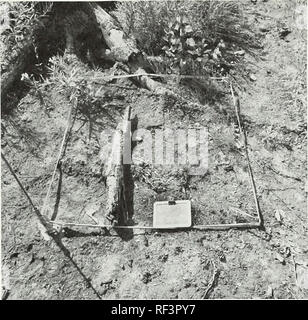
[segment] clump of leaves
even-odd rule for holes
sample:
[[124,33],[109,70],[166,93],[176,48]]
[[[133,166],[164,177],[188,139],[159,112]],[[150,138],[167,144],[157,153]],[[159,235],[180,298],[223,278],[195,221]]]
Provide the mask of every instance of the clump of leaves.
[[164,35],[164,30],[167,26],[169,21],[173,19],[176,15],[176,6],[174,1],[125,1],[123,2],[117,2],[117,8],[113,13],[116,17],[125,33],[129,36],[135,38],[138,45],[147,54],[156,56],[162,53],[161,49],[164,42],[162,38]]
[[[162,38],[166,41],[166,45],[162,48],[170,62],[170,67],[171,71],[183,74],[190,74],[193,70],[193,74],[206,74],[213,73],[213,68],[219,68],[222,58],[222,54],[221,50],[226,47],[222,39],[215,48],[211,48],[203,37],[201,32],[194,30],[192,26],[188,23],[188,19],[184,16],[178,16],[174,22],[170,22],[167,29],[165,29],[165,36]],[[221,73],[225,71],[222,66]]]
[[210,0],[200,1],[173,1],[121,2],[117,4],[116,16],[125,32],[136,39],[140,49],[149,55],[164,56],[170,71],[185,74],[218,76],[230,73],[234,75],[244,76],[247,63],[244,57],[246,53],[252,54],[257,53],[257,48],[260,47],[257,35],[243,13],[243,8],[239,2],[231,1],[214,1]]

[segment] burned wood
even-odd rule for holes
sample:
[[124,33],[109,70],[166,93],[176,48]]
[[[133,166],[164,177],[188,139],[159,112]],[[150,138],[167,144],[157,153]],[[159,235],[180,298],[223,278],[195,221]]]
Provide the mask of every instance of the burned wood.
[[101,31],[108,47],[110,48],[110,52],[107,53],[112,59],[117,61],[127,63],[132,53],[136,53],[139,51],[135,47],[134,43],[130,40],[125,38],[124,32],[119,28],[113,18],[102,8],[98,5],[94,3],[90,4],[90,5],[93,10]]
[[108,224],[116,224],[119,220],[121,212],[120,213],[123,199],[123,183],[124,185],[123,176],[123,153],[125,142],[129,129],[130,106],[126,108],[123,120],[118,124],[116,131],[113,137],[111,153],[107,163],[104,168],[104,174],[106,178],[107,194],[107,202],[104,211],[104,217],[99,217],[98,220],[100,222],[104,222]]
[[136,79],[142,87],[155,92],[163,94],[169,91],[160,84],[160,83],[144,75],[147,73],[145,69],[151,66],[150,64],[145,56],[137,49],[134,41],[126,37],[124,33],[116,23],[114,19],[103,9],[98,5],[93,3],[91,6],[103,35],[105,41],[110,50],[105,52],[105,59],[112,60],[124,63],[128,66],[131,73],[140,74]]

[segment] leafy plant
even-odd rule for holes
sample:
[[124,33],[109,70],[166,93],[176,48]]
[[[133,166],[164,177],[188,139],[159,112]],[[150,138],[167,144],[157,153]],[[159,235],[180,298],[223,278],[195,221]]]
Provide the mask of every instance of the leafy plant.
[[214,76],[228,74],[245,76],[245,53],[254,54],[260,45],[257,39],[257,35],[245,18],[241,4],[237,1],[214,1],[210,0],[200,1],[185,1],[163,1],[119,2],[115,14],[124,30],[128,35],[135,38],[140,49],[149,55],[163,55],[170,71],[185,74]]
[[70,100],[76,99],[80,100],[82,99],[87,100],[89,104],[97,104],[102,97],[101,86],[98,86],[96,79],[103,75],[99,69],[92,70],[85,64],[78,59],[75,55],[66,54],[63,56],[55,56],[49,59],[48,70],[48,76],[45,81],[45,85],[50,85],[56,91]]
[[188,19],[184,16],[177,16],[175,22],[170,22],[163,38],[166,42],[166,45],[162,48],[170,62],[170,67],[173,72],[177,72],[183,74],[193,72],[194,74],[199,73],[210,73],[209,66],[210,64],[215,65],[215,60],[217,63],[222,56],[220,49],[225,47],[225,43],[221,40],[215,49],[211,49],[200,32],[194,30],[192,26],[188,23]]
[[46,16],[53,6],[52,2],[6,2],[1,4],[1,12],[3,15],[3,26],[1,29],[1,33],[0,38],[2,43],[0,53],[1,51],[2,69],[9,64],[14,63],[14,59],[17,57],[25,42],[32,42],[35,48],[34,36],[38,29],[44,25],[42,18]]

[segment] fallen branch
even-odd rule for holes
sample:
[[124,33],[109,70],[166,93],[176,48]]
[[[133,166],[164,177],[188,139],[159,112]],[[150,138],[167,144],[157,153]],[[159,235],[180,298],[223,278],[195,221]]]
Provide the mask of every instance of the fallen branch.
[[219,276],[219,271],[216,267],[214,262],[212,260],[211,263],[213,267],[213,273],[212,278],[210,283],[207,287],[204,293],[201,298],[202,299],[207,299],[210,292],[214,287],[215,283],[216,284],[218,276]]
[[98,222],[109,223],[110,225],[118,223],[120,216],[120,211],[123,198],[123,153],[125,147],[127,134],[130,129],[129,124],[130,110],[131,110],[130,106],[126,108],[123,120],[118,124],[116,131],[113,137],[112,144],[112,148],[110,156],[106,165],[104,169],[104,175],[106,176],[107,196],[107,202],[104,211],[104,217],[98,217]]
[[128,66],[130,73],[140,74],[140,77],[136,78],[142,87],[155,92],[164,94],[169,91],[159,83],[144,75],[147,73],[145,69],[150,67],[150,64],[145,57],[136,47],[134,40],[127,38],[122,30],[118,26],[113,18],[106,11],[96,4],[90,4],[103,35],[105,41],[110,50],[105,53],[105,57],[106,59],[124,63]]
[[135,45],[131,39],[126,39],[123,31],[119,28],[114,20],[105,10],[95,3],[91,3],[90,6],[93,11],[103,35],[105,41],[107,45],[110,49],[110,52],[107,52],[110,58],[116,61],[127,63],[133,53],[137,53],[140,51],[135,48]]

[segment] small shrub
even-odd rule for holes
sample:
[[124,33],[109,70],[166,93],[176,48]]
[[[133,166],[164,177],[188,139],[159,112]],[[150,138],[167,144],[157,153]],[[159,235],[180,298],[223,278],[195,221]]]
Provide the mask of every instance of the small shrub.
[[74,55],[65,54],[62,56],[55,56],[49,59],[48,70],[48,76],[44,82],[44,86],[51,86],[55,92],[57,92],[65,97],[70,101],[77,98],[79,101],[86,100],[89,105],[99,103],[102,97],[101,87],[97,84],[95,79],[104,74],[98,69],[91,70],[88,65],[82,62]]
[[161,1],[119,2],[115,14],[127,35],[135,38],[140,49],[149,55],[162,55],[171,72],[185,74],[219,76],[229,73],[243,75],[244,63],[243,53],[254,54],[259,45],[256,35],[244,17],[240,3],[231,1],[189,1]]
[[43,17],[51,10],[53,3],[41,2],[6,2],[0,4],[0,9],[3,18],[0,38],[1,42],[1,51],[0,49],[2,63],[0,64],[4,67],[10,64],[14,63],[14,59],[18,56],[19,52],[23,47],[25,42],[33,41],[37,29],[41,27],[43,23],[41,18]]
[[57,101],[63,101],[63,106],[65,106],[69,103],[73,103],[77,102],[77,111],[84,117],[94,116],[100,113],[109,112],[114,113],[118,112],[114,108],[110,108],[113,104],[105,89],[104,83],[107,81],[103,79],[106,75],[106,72],[104,72],[98,68],[92,69],[86,64],[79,60],[76,55],[66,53],[62,56],[58,55],[50,58],[47,68],[48,70],[46,78],[41,81],[36,81],[30,75],[30,79],[25,79],[37,95],[38,92],[46,92],[52,96],[57,95]]

